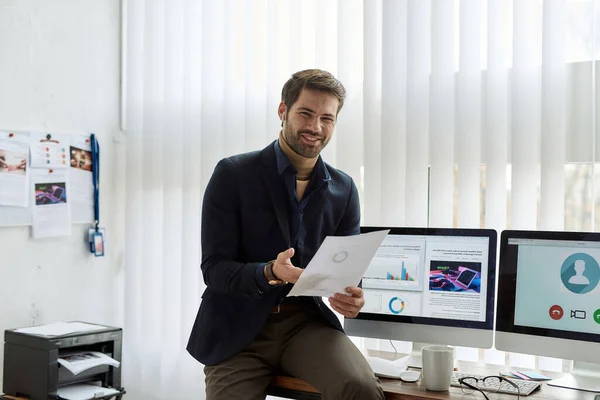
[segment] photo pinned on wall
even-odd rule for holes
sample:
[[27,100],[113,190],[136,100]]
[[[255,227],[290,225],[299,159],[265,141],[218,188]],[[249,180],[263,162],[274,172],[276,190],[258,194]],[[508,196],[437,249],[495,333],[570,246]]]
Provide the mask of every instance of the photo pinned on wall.
[[4,173],[14,175],[25,175],[27,168],[27,162],[28,154],[25,152],[17,152],[5,150],[0,150],[0,173]]
[[92,172],[92,155],[91,151],[89,151],[75,147],[72,144],[70,147],[70,163],[71,167],[85,171]]
[[[28,207],[30,194],[29,177],[30,168],[29,163],[29,135],[25,133],[15,132],[0,132],[0,189],[0,206],[24,207]],[[6,214],[14,215],[18,214],[20,210],[9,210]]]
[[44,205],[64,203],[67,203],[66,182],[52,182],[50,183],[39,183],[35,184],[35,203],[37,206]]

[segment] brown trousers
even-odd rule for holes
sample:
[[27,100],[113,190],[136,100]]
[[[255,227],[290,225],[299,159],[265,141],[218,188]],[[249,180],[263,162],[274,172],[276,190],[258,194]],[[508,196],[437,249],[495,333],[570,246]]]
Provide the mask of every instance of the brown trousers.
[[252,343],[236,355],[214,366],[205,367],[207,400],[264,400],[266,396],[266,389],[273,375],[279,371],[283,371],[310,384],[320,391],[324,400],[385,400],[380,381],[375,377],[368,363],[360,352],[347,336],[331,327],[318,312],[297,312],[292,314],[271,314],[268,321]]

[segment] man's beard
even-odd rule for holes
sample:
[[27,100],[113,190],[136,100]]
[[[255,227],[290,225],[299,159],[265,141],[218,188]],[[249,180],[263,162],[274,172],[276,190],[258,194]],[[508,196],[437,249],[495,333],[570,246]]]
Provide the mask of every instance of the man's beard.
[[[318,135],[314,135],[313,132],[304,130],[305,131],[294,131],[293,128],[286,124],[283,131],[283,135],[284,139],[290,148],[297,154],[303,157],[310,158],[316,158],[327,144],[328,140],[327,143],[322,137]],[[320,141],[318,145],[313,147],[305,144],[301,142],[301,134],[306,134],[314,137],[318,137]]]

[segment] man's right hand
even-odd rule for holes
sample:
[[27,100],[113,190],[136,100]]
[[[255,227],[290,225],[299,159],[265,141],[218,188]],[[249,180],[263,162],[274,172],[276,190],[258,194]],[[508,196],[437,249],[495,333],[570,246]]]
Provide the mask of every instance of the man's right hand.
[[279,253],[273,265],[272,269],[273,273],[278,279],[291,283],[295,284],[299,278],[303,271],[303,269],[296,267],[292,264],[291,259],[296,251],[292,248],[290,248],[280,253]]

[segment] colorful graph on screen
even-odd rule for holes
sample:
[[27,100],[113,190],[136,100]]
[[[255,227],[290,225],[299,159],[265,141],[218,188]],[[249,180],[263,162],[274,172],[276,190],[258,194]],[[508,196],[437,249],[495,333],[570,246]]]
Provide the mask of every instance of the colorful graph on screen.
[[395,275],[389,272],[387,272],[386,279],[389,280],[413,281],[415,280],[413,276],[410,275],[406,268],[405,262],[403,260],[402,262],[402,267],[401,274],[399,275]]
[[382,281],[382,280],[389,281],[397,281],[416,282],[416,264],[413,262],[408,262],[405,260],[400,261],[396,260],[397,264],[388,265],[388,264],[379,265],[368,270],[366,276],[362,277],[365,279],[370,279]]

